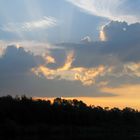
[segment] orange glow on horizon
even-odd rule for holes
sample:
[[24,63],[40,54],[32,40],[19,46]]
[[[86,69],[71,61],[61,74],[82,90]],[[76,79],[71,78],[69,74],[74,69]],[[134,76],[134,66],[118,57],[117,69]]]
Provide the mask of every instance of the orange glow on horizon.
[[[116,107],[122,109],[126,107],[130,107],[136,109],[140,111],[140,100],[138,99],[132,100],[127,98],[113,97],[62,97],[62,99],[72,100],[74,99],[81,100],[88,105],[100,106],[104,108],[105,107],[113,108]],[[34,99],[49,100],[52,102],[56,97],[49,97],[51,98],[43,97],[34,97]]]

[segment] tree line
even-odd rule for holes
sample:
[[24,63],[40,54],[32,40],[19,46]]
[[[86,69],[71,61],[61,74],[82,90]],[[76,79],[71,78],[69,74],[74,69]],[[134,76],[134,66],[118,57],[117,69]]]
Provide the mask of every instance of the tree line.
[[[134,133],[139,133],[140,123],[140,111],[127,107],[121,110],[119,108],[115,108],[109,109],[108,107],[104,108],[97,106],[90,105],[90,106],[86,105],[83,101],[78,101],[77,99],[69,100],[64,99],[60,98],[55,98],[52,103],[50,100],[41,100],[39,99],[35,100],[31,98],[24,96],[18,97],[6,96],[4,97],[0,97],[0,138],[4,136],[8,133],[8,137],[12,137],[26,135],[36,135],[40,134],[39,136],[46,134],[49,136],[54,133],[54,137],[57,136],[65,135],[65,133],[73,136],[75,132],[79,135],[86,133],[85,135],[91,133],[89,128],[92,128],[91,131],[99,131],[96,134],[104,132],[105,134],[114,131],[120,134],[129,133],[127,134]],[[87,130],[82,130],[85,129]]]

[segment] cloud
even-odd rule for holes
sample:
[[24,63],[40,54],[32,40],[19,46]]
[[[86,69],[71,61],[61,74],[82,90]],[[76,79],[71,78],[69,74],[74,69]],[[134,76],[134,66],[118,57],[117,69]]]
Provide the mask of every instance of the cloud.
[[133,2],[129,0],[123,0],[125,1],[119,0],[97,0],[99,1],[95,0],[66,0],[69,2],[75,5],[83,10],[88,13],[93,15],[102,17],[107,18],[111,20],[126,21],[130,23],[140,22],[140,15],[138,13],[139,9],[140,10],[139,6],[140,2],[137,0],[134,2]]
[[43,58],[42,58],[38,56],[34,56],[31,52],[27,52],[22,48],[21,47],[17,48],[17,47],[13,45],[14,46],[8,46],[5,50],[2,57],[0,59],[0,73],[2,73],[2,75],[6,75],[9,74],[14,75],[18,75],[23,74],[23,75],[27,72],[33,67],[37,65],[37,63],[42,62],[43,62]]
[[[14,46],[8,46],[5,50],[4,54],[0,59],[0,96],[9,94],[14,95],[20,95],[25,94],[29,96],[41,96],[56,97],[61,96],[65,97],[80,96],[92,96],[96,97],[105,96],[103,97],[110,96],[115,96],[111,94],[105,94],[99,91],[98,88],[90,86],[86,87],[81,84],[83,82],[88,82],[89,79],[95,78],[101,74],[104,68],[102,67],[92,69],[80,68],[74,68],[71,66],[74,58],[73,57],[73,53],[68,53],[67,60],[66,58],[65,63],[63,67],[60,67],[56,69],[47,68],[47,66],[51,63],[49,62],[53,63],[55,62],[45,57],[47,56],[52,58],[54,57],[49,54],[44,55],[46,56],[35,55],[29,51],[25,51],[24,48],[18,47],[17,49],[17,47],[13,45]],[[41,64],[42,65],[42,69],[45,69],[40,72],[45,75],[47,69],[51,74],[43,76],[48,76],[48,79],[42,76],[38,77],[32,72],[33,68],[40,68]],[[79,73],[84,80],[84,78],[84,77],[91,76],[83,81],[79,82],[77,82],[83,79],[72,80],[70,80],[70,79],[74,78],[74,74],[70,74],[73,72],[74,73]],[[61,79],[55,78],[50,78],[56,76],[62,77]],[[94,75],[89,75],[92,73]],[[54,74],[54,72],[56,73],[58,74]]]
[[[115,42],[119,41],[128,42],[128,41],[134,43],[139,41],[140,37],[139,34],[140,36],[140,23],[136,23],[128,25],[126,22],[111,21],[111,22],[102,27],[101,32],[102,30],[101,34],[104,34],[104,36],[105,40],[112,41],[117,41]],[[103,35],[99,35],[101,36]]]
[[102,52],[112,54],[122,60],[120,61],[131,62],[136,62],[140,61],[140,57],[138,52],[140,51],[140,23],[136,23],[128,25],[126,22],[124,22],[113,21],[105,25],[102,29],[102,31],[105,37],[105,41],[107,41],[103,43],[103,46],[106,46],[106,48],[104,47]]
[[117,87],[118,87],[123,84],[136,84],[140,83],[139,75],[140,73],[139,62],[140,64],[140,54],[139,56],[140,48],[140,23],[130,24],[129,25],[125,22],[112,21],[107,24],[103,26],[102,31],[105,37],[105,41],[101,40],[87,44],[82,43],[76,44],[78,43],[68,43],[58,44],[61,46],[74,50],[75,55],[75,59],[72,64],[72,67],[83,67],[89,69],[96,68],[102,65],[108,68],[104,75],[102,76],[97,76],[95,85],[99,85],[99,87],[103,80],[106,83],[108,83],[104,86]]
[[138,63],[129,63],[124,65],[124,69],[125,73],[131,76],[133,76],[140,77],[140,62]]
[[11,41],[27,41],[31,40],[30,41],[34,40],[40,42],[46,42],[48,35],[49,29],[51,29],[57,26],[57,20],[53,17],[44,17],[39,19],[33,20],[26,20],[22,22],[12,22],[0,23],[0,40]]
[[41,42],[33,40],[28,40],[18,41],[14,40],[16,41],[1,41],[0,39],[0,46],[3,51],[5,47],[6,49],[8,45],[9,46],[10,46],[14,44],[16,45],[14,46],[19,46],[24,48],[26,51],[30,51],[34,53],[35,54],[42,55],[42,54],[46,55],[44,54],[49,53],[48,50],[53,50],[53,49],[57,50],[61,50],[64,48],[60,47],[59,47],[54,44],[51,44],[47,42],[49,41]]
[[[64,79],[65,80],[76,81],[80,81],[83,85],[88,86],[95,84],[95,79],[99,76],[103,75],[106,71],[107,73],[107,68],[104,67],[106,66],[101,66],[89,68],[79,67],[72,67],[72,64],[74,60],[74,56],[73,52],[72,52],[68,54],[65,62],[63,66],[56,69],[51,69],[49,68],[45,65],[41,65],[38,67],[32,69],[32,70],[35,74],[39,76],[43,75],[44,76],[48,79],[56,79],[60,80]],[[51,58],[52,60],[52,57]]]
[[[33,14],[35,17],[30,19],[38,19],[36,20],[26,20],[29,18],[20,19],[16,19],[17,22],[1,23],[0,30],[0,39],[4,39],[0,42],[0,46],[6,46],[5,50],[0,48],[0,95],[10,94],[24,94],[42,96],[79,96],[102,97],[120,95],[115,92],[115,89],[121,94],[123,90],[122,89],[117,90],[122,85],[131,85],[135,88],[138,88],[140,81],[140,23],[133,23],[140,20],[139,11],[139,0],[132,2],[132,0],[85,0],[70,0],[68,1],[79,7],[83,11],[91,15],[84,14],[72,8],[74,7],[67,2],[66,10],[68,7],[72,9],[69,11],[62,9],[58,17],[62,21],[60,27],[51,29],[57,25],[58,25],[58,21],[52,17],[48,17],[38,18]],[[119,20],[110,22],[101,27],[100,34],[100,40],[96,41],[92,41],[90,37],[95,36],[91,34],[96,32],[92,27],[98,24],[104,17],[110,20]],[[80,40],[81,36],[83,36],[80,43],[70,43],[50,44],[45,40],[51,37],[53,41]],[[16,46],[7,47],[7,44],[16,44]],[[92,15],[95,15],[103,18],[93,17]],[[48,14],[52,12],[44,12]],[[68,24],[64,21],[65,18]],[[126,86],[122,87],[125,88],[129,88]],[[66,11],[66,14],[62,11]],[[42,14],[38,16],[42,17]],[[54,13],[53,15],[58,15]]]
[[76,44],[66,43],[60,44],[60,46],[67,47],[75,50],[75,60],[73,63],[74,66],[81,66],[88,67],[97,66],[100,64],[107,65],[111,66],[115,64],[116,65],[119,67],[121,65],[132,62],[137,63],[139,63],[140,59],[140,54],[139,56],[140,48],[140,23],[131,24],[129,25],[125,22],[112,21],[107,24],[105,24],[101,30],[104,35],[105,41],[101,40],[94,42],[89,43],[91,44],[87,44],[79,43],[80,44],[74,43]]
[[49,64],[52,63],[56,63],[55,58],[51,57],[53,56],[48,55],[47,54],[45,58],[47,62],[45,63]]
[[81,39],[81,42],[86,43],[90,43],[92,41],[90,37],[89,36],[85,36],[85,37]]
[[[113,88],[117,88],[123,85],[135,85],[140,83],[140,58],[139,54],[140,50],[139,27],[140,29],[139,23],[129,25],[124,22],[120,22],[114,21],[105,25],[102,30],[106,38],[106,41],[99,41],[87,43],[67,43],[55,44],[56,47],[52,49],[49,47],[45,49],[43,54],[36,55],[19,47],[12,46],[6,48],[4,53],[0,59],[0,90],[7,89],[18,89],[18,91],[26,91],[32,95],[36,95],[39,93],[43,96],[81,96],[112,96],[111,92],[103,91],[101,89],[106,87]],[[31,44],[34,46],[36,43]],[[133,31],[133,30],[135,30],[135,35]],[[40,50],[40,47],[37,48]]]
[[3,25],[1,28],[2,31],[11,32],[26,32],[39,29],[46,29],[57,25],[57,20],[55,18],[51,17],[45,17],[41,19],[36,21],[30,21],[22,23],[8,23],[7,25]]

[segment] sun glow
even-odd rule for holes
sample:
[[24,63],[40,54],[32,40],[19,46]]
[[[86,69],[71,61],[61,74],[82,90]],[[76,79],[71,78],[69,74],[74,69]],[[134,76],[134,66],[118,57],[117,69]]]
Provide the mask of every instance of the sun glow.
[[[74,99],[81,100],[87,104],[87,105],[100,106],[104,108],[105,107],[113,108],[116,107],[122,109],[126,107],[130,107],[136,109],[138,109],[140,112],[140,100],[138,99],[132,100],[128,98],[112,97],[99,97],[95,98],[93,97],[60,97],[63,99],[72,100]],[[41,99],[42,100],[50,100],[52,103],[53,101],[56,97],[34,97],[35,100]]]
[[106,41],[106,36],[104,32],[104,26],[102,26],[100,30],[100,32],[99,37],[101,41]]

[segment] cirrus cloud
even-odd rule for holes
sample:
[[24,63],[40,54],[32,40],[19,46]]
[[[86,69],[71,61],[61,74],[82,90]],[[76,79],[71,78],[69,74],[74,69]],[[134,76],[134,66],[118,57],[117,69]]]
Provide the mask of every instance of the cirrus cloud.
[[30,21],[22,23],[8,23],[7,25],[3,25],[1,28],[1,30],[8,32],[12,32],[21,31],[21,32],[30,31],[37,29],[45,29],[51,27],[56,26],[57,22],[57,20],[55,18],[51,17],[44,17],[44,18],[34,21]]
[[139,7],[140,1],[136,0],[137,1],[133,2],[129,0],[68,0],[66,1],[70,2],[78,7],[82,9],[86,12],[93,15],[102,17],[107,18],[111,20],[126,21],[130,23],[139,22],[140,22],[140,14],[139,16],[138,12],[140,9]]

